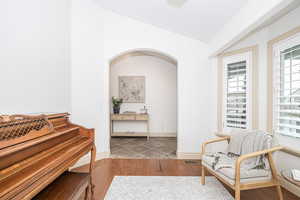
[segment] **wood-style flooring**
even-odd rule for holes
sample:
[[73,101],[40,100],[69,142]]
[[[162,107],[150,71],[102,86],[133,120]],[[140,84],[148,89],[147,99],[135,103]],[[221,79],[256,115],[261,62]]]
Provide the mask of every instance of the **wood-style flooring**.
[[[155,159],[105,159],[96,162],[96,166],[94,171],[95,196],[96,200],[100,200],[104,198],[105,194],[109,187],[112,181],[114,176],[201,176],[201,167],[199,163],[188,163],[183,160],[171,160],[165,159],[161,160]],[[271,188],[264,189],[260,189],[247,191],[242,191],[241,196],[241,200],[277,200],[278,198],[275,189]],[[291,193],[284,189],[283,190],[284,200],[300,200],[300,199]],[[73,170],[80,172],[84,172],[88,171],[88,166],[84,166]],[[228,191],[233,195],[235,193],[230,189],[225,186]],[[200,183],[200,177],[199,180]]]

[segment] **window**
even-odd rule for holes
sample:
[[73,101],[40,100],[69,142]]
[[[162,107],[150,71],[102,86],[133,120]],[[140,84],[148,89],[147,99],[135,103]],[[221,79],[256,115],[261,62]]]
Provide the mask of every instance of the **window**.
[[273,82],[274,86],[273,109],[273,130],[277,133],[290,136],[299,137],[300,139],[300,36],[296,36],[280,43],[274,49],[274,65]]
[[223,62],[224,72],[224,87],[223,120],[223,129],[229,131],[233,129],[249,129],[251,126],[251,113],[249,108],[251,107],[251,100],[250,96],[251,86],[250,82],[251,78],[250,68],[251,64],[251,52],[224,58]]
[[246,77],[247,77],[246,70],[246,61],[241,61],[243,62],[232,63],[227,65],[227,91],[226,114],[226,121],[227,127],[232,128],[240,128],[245,129],[247,124],[246,119],[246,87],[247,89],[246,82],[247,84]]

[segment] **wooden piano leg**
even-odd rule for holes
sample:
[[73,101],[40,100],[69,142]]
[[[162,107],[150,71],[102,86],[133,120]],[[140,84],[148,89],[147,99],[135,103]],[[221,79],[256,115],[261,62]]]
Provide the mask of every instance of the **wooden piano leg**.
[[89,169],[90,173],[90,188],[91,200],[94,200],[94,186],[95,188],[93,181],[93,176],[94,176],[93,174],[94,166],[96,155],[96,147],[94,143],[91,150],[90,170]]
[[86,188],[84,200],[89,200],[90,192],[90,186],[89,186]]

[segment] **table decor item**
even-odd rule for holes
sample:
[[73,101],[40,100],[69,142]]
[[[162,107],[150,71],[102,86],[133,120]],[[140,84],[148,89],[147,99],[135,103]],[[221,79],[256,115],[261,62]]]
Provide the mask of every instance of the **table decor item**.
[[122,98],[112,97],[113,111],[114,114],[119,114],[120,113],[120,109],[122,102],[123,104],[123,99]]

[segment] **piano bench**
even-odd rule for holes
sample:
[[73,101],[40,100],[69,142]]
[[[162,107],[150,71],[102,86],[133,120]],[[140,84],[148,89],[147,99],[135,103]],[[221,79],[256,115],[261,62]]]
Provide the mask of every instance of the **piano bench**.
[[35,200],[84,200],[88,194],[86,193],[89,186],[90,174],[88,173],[84,173],[68,172],[69,171],[65,172],[39,193],[32,199]]

